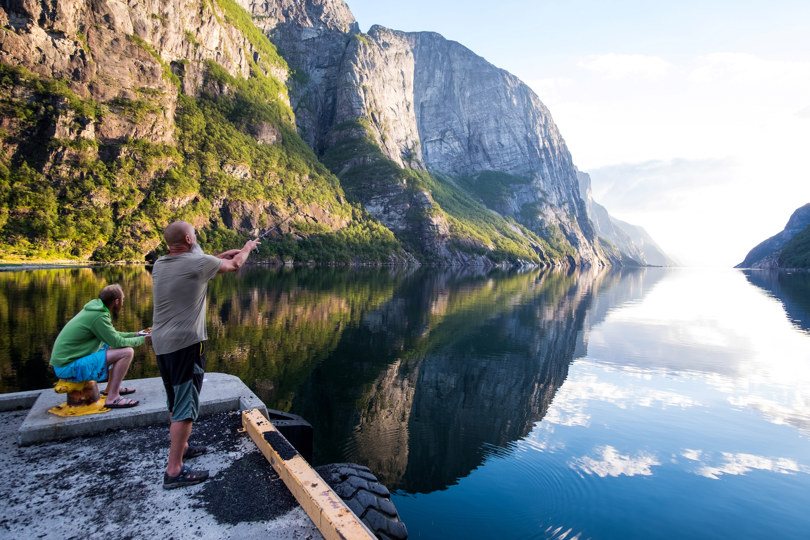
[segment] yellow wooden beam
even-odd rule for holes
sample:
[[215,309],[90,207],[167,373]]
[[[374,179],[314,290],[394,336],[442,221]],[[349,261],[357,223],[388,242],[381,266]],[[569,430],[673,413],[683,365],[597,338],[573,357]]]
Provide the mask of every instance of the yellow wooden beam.
[[375,540],[374,535],[320,476],[300,455],[286,439],[258,409],[242,411],[242,423],[247,432],[278,474],[326,540]]

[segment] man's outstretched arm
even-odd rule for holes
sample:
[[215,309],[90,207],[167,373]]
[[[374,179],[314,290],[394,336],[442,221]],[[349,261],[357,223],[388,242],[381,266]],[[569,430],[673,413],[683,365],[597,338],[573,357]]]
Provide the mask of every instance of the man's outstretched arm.
[[241,250],[231,250],[218,255],[217,257],[222,259],[222,263],[219,269],[218,273],[224,273],[233,272],[242,267],[249,255],[259,244],[258,240],[248,240]]
[[233,249],[216,255],[214,256],[220,259],[231,259],[238,254],[242,250],[238,249]]

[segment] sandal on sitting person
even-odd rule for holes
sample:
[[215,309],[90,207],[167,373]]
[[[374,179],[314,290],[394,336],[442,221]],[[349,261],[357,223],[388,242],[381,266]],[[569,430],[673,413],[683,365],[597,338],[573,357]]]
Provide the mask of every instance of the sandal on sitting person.
[[[134,393],[135,393],[136,389],[132,388],[128,388],[124,387],[119,389],[119,395],[128,395]],[[108,393],[107,389],[100,391],[101,395],[107,395]]]
[[128,399],[120,396],[111,402],[105,402],[104,407],[112,409],[121,408],[128,408],[133,407],[139,404],[140,401]]
[[208,471],[195,471],[185,465],[183,465],[178,476],[170,476],[164,472],[163,489],[172,489],[197,484],[203,482],[208,479],[209,475]]
[[182,456],[183,460],[191,459],[199,456],[207,452],[207,447],[202,445],[197,446],[190,443],[188,443],[188,447]]

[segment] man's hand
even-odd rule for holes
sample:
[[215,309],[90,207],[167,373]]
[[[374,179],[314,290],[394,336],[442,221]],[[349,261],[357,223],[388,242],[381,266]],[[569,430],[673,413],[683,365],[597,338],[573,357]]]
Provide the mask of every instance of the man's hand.
[[222,262],[218,273],[224,273],[236,271],[242,266],[250,254],[260,243],[258,240],[248,240],[241,250],[230,250],[220,255]]
[[237,255],[241,250],[235,249],[233,249],[216,255],[217,258],[224,259],[233,259],[233,257]]

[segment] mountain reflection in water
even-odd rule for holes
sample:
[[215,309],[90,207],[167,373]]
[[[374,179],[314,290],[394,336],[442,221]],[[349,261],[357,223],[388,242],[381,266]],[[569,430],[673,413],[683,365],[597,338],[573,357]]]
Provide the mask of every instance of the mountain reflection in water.
[[[318,437],[316,460],[326,462],[349,460],[366,464],[390,487],[412,493],[442,490],[477,467],[490,449],[521,439],[544,416],[576,353],[584,349],[588,325],[597,323],[615,303],[631,300],[652,285],[643,269],[608,272],[537,272],[482,276],[428,272],[417,273],[403,282],[389,302],[365,316],[362,324],[345,332],[328,360],[320,364],[297,396],[293,408],[314,423]],[[602,294],[622,282],[615,295]]]
[[[806,536],[810,498],[810,338],[808,324],[810,276],[703,269],[636,269],[569,272],[411,269],[290,268],[276,270],[253,268],[215,278],[210,284],[208,311],[208,370],[237,374],[271,407],[301,414],[315,426],[315,463],[351,461],[368,465],[394,492],[393,498],[413,538],[793,538]],[[115,326],[128,331],[151,325],[151,276],[142,266],[0,272],[0,392],[44,388],[54,381],[46,363],[58,330],[106,283],[121,283],[128,298]],[[158,375],[151,349],[139,347],[130,378]]]
[[782,303],[789,318],[796,327],[806,332],[810,330],[810,281],[806,272],[790,272],[770,270],[744,270],[744,274],[749,282],[767,292]]
[[[316,462],[354,461],[366,464],[391,488],[423,493],[443,489],[476,468],[488,451],[524,437],[545,414],[556,391],[565,380],[570,362],[584,351],[588,327],[602,319],[612,306],[638,297],[653,284],[645,270],[565,272],[554,271],[414,270],[392,269],[302,268],[273,270],[251,267],[235,275],[221,275],[209,284],[207,369],[238,375],[272,408],[294,412],[307,418],[316,428]],[[151,325],[151,276],[144,267],[106,267],[0,272],[0,389],[4,392],[48,387],[55,380],[46,363],[59,329],[108,283],[120,283],[126,292],[126,305],[114,323],[119,330],[135,330]],[[158,376],[153,352],[146,347],[138,347],[129,378]]]

